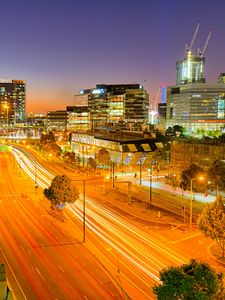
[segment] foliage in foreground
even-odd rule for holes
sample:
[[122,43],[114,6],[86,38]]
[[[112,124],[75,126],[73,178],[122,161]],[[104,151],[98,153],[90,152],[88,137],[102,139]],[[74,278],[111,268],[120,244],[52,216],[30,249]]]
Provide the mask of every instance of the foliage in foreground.
[[109,151],[105,150],[107,149],[101,148],[103,149],[100,149],[98,153],[98,158],[97,156],[99,163],[101,163],[105,165],[109,165],[111,163],[111,159]]
[[71,203],[75,202],[78,198],[79,197],[79,193],[77,189],[73,184],[71,180],[68,176],[64,175],[57,175],[52,181],[51,185],[50,187],[45,189],[44,191],[44,195],[51,201],[53,205],[64,205],[67,203]]
[[218,195],[215,200],[215,201],[211,203],[206,205],[199,217],[198,224],[200,229],[206,237],[209,237],[216,241],[222,251],[222,256],[224,259],[225,249],[225,199],[220,195]]
[[173,300],[177,299],[192,300],[220,300],[225,299],[224,287],[222,281],[223,277],[222,273],[216,274],[214,270],[206,263],[199,262],[194,259],[192,259],[188,264],[184,264],[178,267],[171,267],[163,269],[160,273],[160,278],[161,284],[153,288],[153,290],[156,295],[158,300]]
[[225,190],[225,162],[222,160],[215,160],[211,166],[210,167],[208,173],[208,178],[212,183],[214,188],[218,190],[218,189],[223,190]]
[[[189,168],[189,169],[184,170],[181,175],[181,181],[180,185],[184,190],[189,189],[191,184],[191,179],[192,181],[195,177],[197,179],[198,176],[203,173],[203,168],[201,166],[196,163],[192,163]],[[193,185],[193,190],[195,190],[196,184],[197,183],[195,179],[195,185]]]

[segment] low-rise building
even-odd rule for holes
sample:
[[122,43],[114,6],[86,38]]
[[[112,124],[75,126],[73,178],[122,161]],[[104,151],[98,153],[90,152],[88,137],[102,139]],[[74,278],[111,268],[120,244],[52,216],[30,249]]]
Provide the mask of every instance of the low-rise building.
[[84,130],[89,130],[90,128],[90,114],[87,106],[67,106],[66,111],[67,109],[68,121],[67,128],[69,131]]
[[59,110],[55,111],[49,111],[47,114],[47,126],[48,130],[52,130],[63,131],[67,129],[68,114],[66,110]]
[[81,160],[85,165],[90,157],[97,159],[99,150],[103,148],[107,150],[110,155],[112,163],[113,162],[119,166],[138,167],[140,163],[147,167],[149,167],[152,160],[152,153],[157,149],[161,150],[163,147],[163,142],[160,140],[146,136],[142,133],[139,135],[135,134],[132,132],[114,132],[110,130],[108,132],[106,130],[94,132],[93,131],[87,132],[75,132],[71,134],[71,151],[75,152],[77,156],[80,156]]
[[170,172],[175,172],[175,174],[180,174],[184,170],[189,168],[192,163],[197,163],[206,168],[207,169],[214,161],[218,159],[225,160],[225,143],[214,140],[203,141],[195,140],[191,140],[187,140],[177,141],[172,141],[171,145],[170,162]]

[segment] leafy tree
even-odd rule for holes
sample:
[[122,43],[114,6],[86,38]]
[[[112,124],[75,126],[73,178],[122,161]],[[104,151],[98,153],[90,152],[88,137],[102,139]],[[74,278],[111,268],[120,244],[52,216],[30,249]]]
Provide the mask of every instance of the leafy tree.
[[209,180],[213,183],[214,187],[218,189],[219,188],[223,190],[225,189],[225,161],[221,160],[215,160],[209,169],[208,174],[208,176]]
[[49,133],[42,133],[40,139],[40,144],[42,145],[50,143],[54,143],[56,142],[54,134],[51,130]]
[[57,145],[55,141],[55,137],[52,131],[48,132],[50,133],[42,133],[40,140],[40,145],[41,149],[45,151],[46,152],[51,153],[55,156],[60,156],[62,151],[61,152],[61,148]]
[[60,146],[59,146],[55,143],[50,143],[45,145],[41,148],[46,152],[51,153],[55,156],[60,156],[62,151]]
[[199,262],[194,259],[192,259],[188,264],[184,264],[178,267],[171,267],[163,269],[160,273],[160,278],[161,284],[153,288],[154,293],[157,295],[158,300],[173,300],[177,299],[196,300],[224,299],[224,289],[222,281],[223,277],[221,273],[217,274],[215,272],[207,263]]
[[179,125],[175,125],[174,127],[173,125],[173,131],[174,131],[176,135],[181,135],[182,136],[183,135],[185,131],[184,127]]
[[222,251],[222,256],[224,259],[225,249],[225,199],[220,195],[218,195],[215,200],[215,201],[211,203],[206,205],[199,217],[198,224],[200,229],[206,237],[209,237],[216,241],[218,245]]
[[53,205],[64,205],[67,203],[72,203],[79,198],[79,193],[77,189],[73,184],[71,180],[68,176],[64,175],[57,175],[52,181],[51,185],[49,188],[45,188],[44,193],[45,196],[51,201]]
[[76,156],[74,152],[72,152],[66,151],[63,155],[63,160],[67,163],[71,164],[76,162]]
[[96,169],[96,160],[94,158],[90,157],[88,160],[88,163],[91,169]]
[[181,175],[181,181],[180,186],[185,190],[189,188],[190,188],[191,180],[192,179],[197,178],[197,176],[203,173],[203,168],[196,163],[194,163],[190,165],[189,169],[184,170]]
[[168,127],[166,130],[166,135],[170,136],[174,136],[174,131],[172,127]]
[[98,158],[97,156],[99,163],[102,163],[104,165],[109,165],[111,161],[111,159],[109,151],[105,150],[107,149],[101,148],[103,149],[100,149],[98,153]]

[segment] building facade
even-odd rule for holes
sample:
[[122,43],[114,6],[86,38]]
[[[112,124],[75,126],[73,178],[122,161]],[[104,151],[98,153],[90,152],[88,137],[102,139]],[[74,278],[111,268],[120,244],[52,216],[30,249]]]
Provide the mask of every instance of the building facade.
[[197,163],[202,166],[206,169],[210,167],[212,163],[216,160],[225,160],[225,143],[221,143],[215,144],[215,141],[207,142],[209,143],[191,140],[186,141],[174,141],[171,143],[170,164],[170,169],[171,173],[181,174],[183,170],[188,169],[192,163]]
[[89,130],[90,128],[90,116],[88,108],[88,106],[67,106],[67,109],[66,107],[68,117],[67,121],[67,129],[71,131],[76,130]]
[[87,165],[88,160],[91,156],[93,159],[97,159],[99,151],[103,148],[109,152],[111,161],[115,163],[118,166],[124,166],[137,168],[141,164],[147,168],[150,166],[152,159],[153,152],[158,149],[159,150],[163,149],[163,144],[161,140],[156,139],[142,136],[133,135],[121,134],[110,132],[75,132],[71,134],[71,151],[76,153],[75,154],[80,157],[83,165]]
[[189,133],[193,133],[200,130],[205,131],[223,131],[225,127],[225,83],[215,84],[195,84],[190,84],[175,86],[168,87],[167,92],[167,96],[166,127],[172,127],[175,125],[179,125],[184,127]]
[[49,111],[47,114],[47,126],[48,130],[64,131],[67,130],[68,114],[66,110],[58,110],[56,111]]
[[20,124],[24,124],[26,121],[26,84],[24,80],[0,80],[0,122],[1,126],[15,126]]
[[119,123],[124,123],[127,127],[140,128],[143,123],[148,124],[148,116],[149,98],[148,94],[144,89],[142,85],[138,84],[114,84],[110,85],[102,84],[97,84],[95,88],[81,91],[81,95],[88,96],[88,107],[90,114],[90,122],[92,130],[98,126],[109,125],[115,125]]

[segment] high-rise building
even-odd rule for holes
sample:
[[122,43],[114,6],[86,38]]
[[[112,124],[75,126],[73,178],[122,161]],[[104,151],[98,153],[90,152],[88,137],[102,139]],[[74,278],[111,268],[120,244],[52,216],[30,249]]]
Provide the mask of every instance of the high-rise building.
[[141,127],[142,123],[148,124],[148,112],[149,100],[148,93],[144,89],[142,85],[138,84],[114,84],[110,85],[102,84],[97,84],[95,88],[87,90],[82,90],[81,93],[83,95],[88,95],[88,107],[90,114],[90,120],[92,129],[98,126],[109,124],[115,125],[119,123],[123,123],[127,126],[134,127]]
[[186,57],[182,60],[177,62],[176,65],[177,74],[176,83],[178,85],[194,83],[204,83],[205,81],[204,71],[205,63],[205,58],[200,55],[197,55],[199,56],[193,54],[192,51],[188,50],[187,52],[186,50]]
[[178,125],[182,126],[190,133],[196,133],[202,135],[206,135],[211,131],[217,131],[221,132],[225,130],[225,74],[221,73],[219,77],[219,84],[206,84],[204,72],[205,62],[204,54],[210,38],[211,32],[209,34],[202,50],[199,50],[197,55],[192,54],[192,48],[200,24],[198,24],[191,42],[190,47],[186,47],[186,58],[183,60],[176,63],[177,77],[177,85],[168,87],[167,92],[166,119],[166,128]]
[[0,80],[0,125],[4,126],[9,125],[7,126],[12,126],[17,124],[24,123],[26,120],[26,100],[25,85],[26,85],[24,80]]

